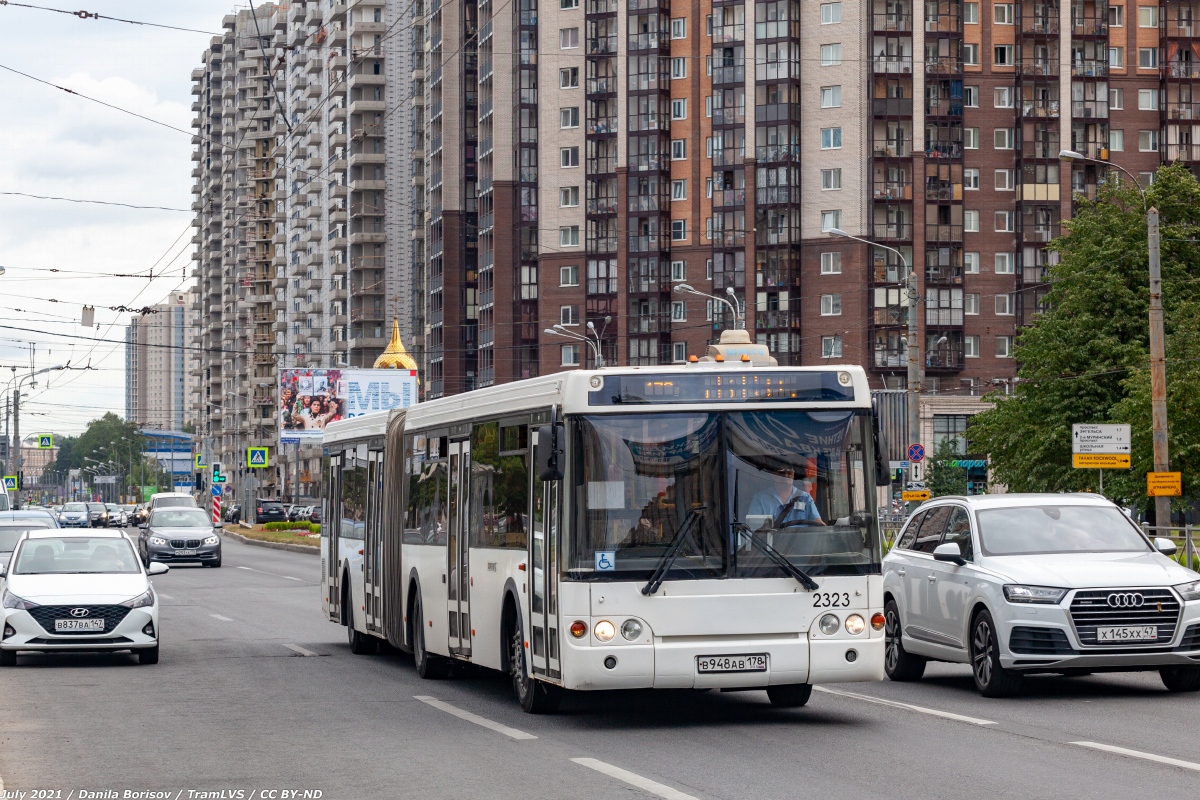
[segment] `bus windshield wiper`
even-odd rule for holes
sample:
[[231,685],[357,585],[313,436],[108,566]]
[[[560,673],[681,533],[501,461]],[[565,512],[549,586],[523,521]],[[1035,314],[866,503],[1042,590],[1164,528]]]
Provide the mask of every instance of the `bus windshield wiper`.
[[771,560],[788,574],[796,580],[808,591],[817,591],[820,587],[810,576],[790,562],[787,558],[772,546],[757,536],[755,531],[743,522],[734,522],[735,530],[746,536],[752,545],[757,547]]
[[642,594],[648,596],[653,595],[663,583],[667,572],[680,551],[684,542],[690,533],[695,524],[707,510],[707,506],[702,505],[691,508],[687,516],[668,546],[667,550],[660,559],[646,584],[641,590]]

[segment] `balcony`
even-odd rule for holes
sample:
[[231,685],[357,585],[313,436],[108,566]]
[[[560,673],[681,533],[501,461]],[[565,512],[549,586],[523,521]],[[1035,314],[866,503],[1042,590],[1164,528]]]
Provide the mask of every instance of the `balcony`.
[[[1041,100],[1039,101],[1023,101],[1021,106],[1023,118],[1059,118],[1059,100]],[[1105,107],[1105,116],[1107,116],[1107,108]]]
[[913,60],[911,55],[886,55],[884,56],[876,56],[873,60],[873,68],[875,74],[909,74],[912,72]]
[[907,222],[902,223],[875,223],[873,226],[873,237],[878,240],[885,241],[911,241],[912,237],[912,224]]
[[[888,98],[880,99],[872,100],[872,114],[876,117],[911,117],[913,113],[913,99],[897,98]],[[959,100],[957,115],[961,116],[962,104]],[[939,113],[931,108],[929,113],[935,115]]]

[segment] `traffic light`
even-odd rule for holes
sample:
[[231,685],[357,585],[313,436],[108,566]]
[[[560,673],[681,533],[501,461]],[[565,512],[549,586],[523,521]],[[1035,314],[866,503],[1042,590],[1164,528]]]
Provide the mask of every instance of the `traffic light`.
[[222,470],[222,465],[218,462],[214,462],[212,465],[212,475],[214,484],[222,484],[226,482],[226,477]]

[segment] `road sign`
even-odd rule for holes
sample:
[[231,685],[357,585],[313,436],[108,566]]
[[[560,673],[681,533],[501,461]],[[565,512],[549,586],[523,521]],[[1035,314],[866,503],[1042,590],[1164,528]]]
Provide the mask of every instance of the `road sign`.
[[10,476],[3,476],[4,488],[8,491],[13,491],[18,489],[18,480],[17,476],[14,475]]
[[1147,495],[1153,497],[1164,496],[1168,497],[1181,496],[1181,472],[1148,472],[1147,477]]
[[1129,468],[1131,464],[1131,457],[1127,454],[1084,454],[1074,453],[1073,458],[1073,467],[1078,468],[1104,469],[1109,468]]
[[53,434],[40,434],[38,437],[38,449],[53,449]]
[[931,499],[931,493],[926,490],[919,490],[907,491],[908,490],[902,492],[901,497],[904,502],[919,501],[925,501]]
[[910,444],[907,450],[907,454],[910,461],[915,462],[919,462],[923,460],[925,456],[925,451],[924,446],[918,443]]
[[195,461],[195,467],[197,470],[205,468],[207,466],[204,461],[204,457],[202,453],[196,453],[194,457]]
[[248,467],[253,468],[264,468],[269,466],[268,447],[248,447],[246,461]]
[[1131,446],[1131,426],[1127,424],[1073,424],[1072,429],[1072,453],[1077,454],[1129,454]]
[[222,494],[222,488],[215,485],[211,487],[211,495],[214,497],[220,497]]

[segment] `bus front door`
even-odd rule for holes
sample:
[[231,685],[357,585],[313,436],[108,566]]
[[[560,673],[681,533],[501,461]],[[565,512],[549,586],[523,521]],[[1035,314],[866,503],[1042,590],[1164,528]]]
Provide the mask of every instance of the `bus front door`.
[[530,584],[529,599],[530,638],[529,642],[530,662],[533,673],[555,682],[561,679],[559,662],[557,561],[558,557],[558,506],[560,486],[558,481],[542,482],[534,474],[534,511],[532,528],[529,539],[529,560],[531,567],[527,580]]
[[447,519],[449,527],[447,554],[447,586],[449,651],[452,655],[469,658],[471,654],[471,635],[469,605],[468,545],[469,515],[468,490],[470,466],[470,441],[450,442],[448,450],[449,464],[448,512]]
[[342,460],[341,455],[327,458],[325,469],[325,495],[323,499],[323,509],[322,526],[327,542],[327,561],[324,565],[327,596],[327,606],[329,619],[334,622],[342,622],[341,593],[340,528],[340,489],[339,478]]

